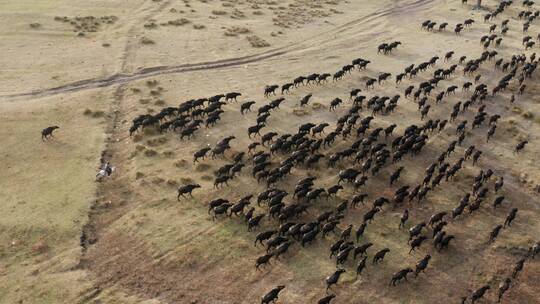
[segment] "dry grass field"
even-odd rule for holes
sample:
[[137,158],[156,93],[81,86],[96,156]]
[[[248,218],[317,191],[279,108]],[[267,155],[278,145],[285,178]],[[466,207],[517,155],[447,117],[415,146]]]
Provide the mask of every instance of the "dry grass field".
[[[456,73],[439,83],[430,97],[429,119],[448,119],[455,103],[469,99],[472,92],[463,92],[460,87],[475,76],[465,75],[459,57],[478,58],[484,50],[479,41],[493,23],[499,36],[501,22],[507,18],[509,30],[500,46],[489,46],[499,55],[480,66],[481,81],[491,90],[506,73],[493,68],[497,58],[509,60],[512,55],[540,53],[540,41],[526,51],[521,38],[540,34],[540,18],[534,19],[524,35],[518,13],[523,10],[539,11],[540,2],[527,8],[518,0],[495,18],[484,23],[483,16],[497,7],[499,0],[484,0],[482,10],[456,0],[393,0],[371,1],[333,0],[143,0],[124,1],[0,0],[0,42],[0,161],[3,167],[0,183],[0,303],[84,303],[207,304],[260,303],[262,296],[277,285],[285,285],[277,303],[315,303],[326,294],[324,279],[336,270],[335,259],[329,259],[329,248],[350,223],[356,230],[374,199],[381,196],[392,197],[397,187],[421,183],[427,169],[456,137],[456,125],[468,119],[466,140],[445,160],[453,165],[471,144],[484,153],[475,166],[468,160],[456,176],[430,192],[424,202],[397,207],[385,206],[368,227],[361,241],[375,244],[368,252],[370,262],[375,252],[386,247],[391,250],[379,266],[370,263],[358,278],[351,257],[344,267],[348,270],[332,289],[337,296],[331,303],[457,303],[486,283],[492,287],[478,303],[496,303],[499,283],[510,274],[514,265],[540,237],[540,84],[537,70],[526,82],[527,89],[510,104],[510,97],[520,86],[513,80],[506,91],[485,99],[486,113],[500,115],[495,136],[486,143],[487,123],[478,128],[470,129],[479,105],[474,104],[441,132],[431,133],[421,154],[383,167],[361,190],[369,195],[366,204],[348,209],[335,232],[304,247],[295,241],[285,255],[256,271],[255,260],[266,252],[263,246],[253,246],[256,233],[279,227],[277,220],[264,219],[255,231],[249,232],[241,217],[211,219],[207,203],[218,196],[235,202],[252,193],[257,215],[268,210],[255,204],[257,195],[267,187],[251,177],[252,161],[225,188],[214,188],[214,172],[259,138],[248,138],[246,129],[255,124],[258,108],[281,96],[286,100],[271,114],[262,132],[295,133],[301,124],[329,122],[328,134],[351,106],[349,91],[361,87],[365,96],[393,96],[430,79],[435,69],[458,65]],[[172,131],[161,133],[151,128],[128,135],[133,119],[141,114],[155,114],[165,107],[178,107],[181,102],[228,92],[242,92],[237,102],[227,102],[217,126],[199,129],[189,141]],[[470,189],[479,170],[493,169],[490,191],[480,210],[453,220],[448,218],[447,233],[457,236],[446,250],[436,251],[430,239],[410,255],[407,229],[438,212],[452,210]],[[338,172],[352,165],[344,161],[330,169],[326,164],[329,155],[347,148],[357,139],[352,136],[320,151],[327,156],[310,170],[300,165],[275,186],[291,193],[284,201],[291,203],[295,182],[309,175],[317,177],[316,188],[336,185]],[[360,56],[371,61],[366,70],[354,70],[339,81],[299,87],[286,94],[264,98],[265,85],[286,83],[303,74],[334,72]],[[502,303],[540,303],[539,257],[528,261],[504,297]],[[423,125],[416,101],[402,96],[394,113],[375,116],[370,129],[398,124],[393,136],[378,139],[388,144],[411,124]],[[357,193],[349,184],[333,198],[317,200],[305,215],[293,221],[307,223]],[[428,253],[433,256],[425,273],[392,287],[388,284],[394,272],[414,265]],[[193,153],[231,135],[236,137],[224,157],[193,162]],[[436,55],[442,57],[433,68],[396,85],[395,76],[410,64],[418,64]],[[520,209],[515,221],[491,244],[486,243],[490,232],[514,207]],[[95,176],[103,158],[117,167],[111,177],[96,183]],[[177,187],[189,183],[200,183],[192,197],[176,201]],[[447,31],[421,31],[420,24],[427,19],[449,23]],[[389,80],[366,91],[365,81],[384,72],[393,73]],[[377,54],[377,45],[398,40],[403,43],[389,55]],[[436,105],[435,94],[454,84],[460,88]],[[40,130],[53,124],[60,127],[49,141],[41,141]],[[453,26],[471,17],[476,22],[455,36]],[[389,187],[388,178],[399,165],[405,167],[398,182]],[[405,229],[398,230],[399,219],[405,206],[411,213]],[[504,188],[497,195],[492,191],[495,177],[504,177]],[[240,103],[255,100],[253,111],[241,116]],[[491,205],[496,196],[506,195],[502,206],[494,210]],[[330,101],[339,96],[345,103],[330,112]],[[522,140],[530,141],[521,153],[514,153],[515,145]],[[313,93],[309,106],[299,107],[301,97]],[[278,154],[271,156],[274,166],[288,156]],[[456,52],[451,61],[442,60],[447,51]],[[365,107],[360,113],[361,119],[372,113]]]

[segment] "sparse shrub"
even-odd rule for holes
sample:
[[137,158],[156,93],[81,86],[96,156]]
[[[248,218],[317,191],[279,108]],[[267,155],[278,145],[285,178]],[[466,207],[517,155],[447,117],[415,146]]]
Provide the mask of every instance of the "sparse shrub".
[[164,151],[163,154],[165,157],[172,157],[174,156],[174,152],[172,151]]
[[159,82],[156,80],[148,80],[147,82],[146,80],[146,85],[149,87],[153,87],[157,86]]
[[[152,149],[146,149],[144,153],[145,156],[149,157],[153,157],[157,155],[158,154],[157,151],[156,151]],[[145,130],[146,132],[146,129]]]
[[173,180],[169,180],[171,179],[167,180],[167,185],[171,187],[178,187],[179,185],[179,183],[177,181]]
[[158,146],[164,144],[168,141],[168,138],[166,137],[158,137],[160,138],[155,138],[147,140],[147,144],[150,146]]
[[146,37],[142,37],[140,41],[142,43],[140,44],[147,45],[152,45],[156,43],[151,39]]
[[186,177],[182,177],[180,180],[181,183],[184,184],[189,184],[194,183],[194,180],[192,178]]
[[49,249],[49,247],[47,243],[43,240],[39,240],[39,241],[32,245],[32,251],[36,254],[42,254],[48,251]]
[[156,177],[152,179],[152,183],[158,185],[163,183],[164,182],[166,181],[162,178],[160,177]]
[[234,27],[227,28],[224,34],[226,35],[224,36],[236,36],[239,34],[245,34],[250,33],[250,30],[248,28],[242,27],[232,26]]
[[522,117],[524,117],[526,119],[531,119],[535,116],[534,115],[532,112],[528,111],[522,113]]
[[240,19],[245,18],[245,13],[243,11],[236,9],[232,12],[231,18],[236,19]]
[[226,13],[228,12],[221,10],[212,10],[211,14],[212,13],[214,15],[220,16],[228,14]]
[[94,111],[91,116],[94,118],[100,118],[106,115],[105,114],[103,111],[97,110],[99,111]]
[[152,127],[148,127],[144,129],[143,133],[146,135],[154,135],[158,133],[159,132],[155,129],[157,128]]
[[167,22],[168,25],[178,26],[182,26],[191,22],[189,20],[184,18],[179,18],[181,19],[172,20]]
[[323,109],[324,107],[324,105],[320,103],[316,102],[315,101],[312,105],[312,107],[314,110]]
[[86,35],[85,32],[97,32],[100,30],[103,23],[108,24],[112,24],[114,23],[119,19],[115,16],[104,16],[97,18],[93,16],[77,17],[72,18],[66,17],[61,17],[57,16],[53,18],[55,21],[67,23],[73,27],[73,31],[76,32],[78,37],[82,37]]
[[41,24],[39,23],[32,23],[28,26],[30,26],[30,28],[35,29],[37,29],[41,27]]
[[308,114],[308,113],[305,109],[301,108],[296,108],[294,109],[293,110],[293,114],[297,116],[303,116]]
[[261,38],[255,35],[252,35],[247,37],[248,40],[252,46],[253,47],[259,48],[271,46],[270,45],[268,42]]
[[186,160],[182,159],[183,160],[179,160],[174,163],[174,166],[178,168],[182,168],[186,166],[189,163]]
[[196,171],[201,172],[202,172],[206,171],[210,169],[210,165],[206,164],[198,164],[196,167]]
[[154,22],[150,22],[145,24],[144,23],[144,28],[149,29],[155,29],[159,26]]

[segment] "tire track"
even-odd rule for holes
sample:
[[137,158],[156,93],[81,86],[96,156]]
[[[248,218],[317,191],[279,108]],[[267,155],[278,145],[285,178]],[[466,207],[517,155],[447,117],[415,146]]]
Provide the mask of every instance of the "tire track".
[[[119,122],[125,113],[122,109],[125,87],[122,83],[112,92],[112,100],[109,111],[113,116],[108,122],[104,132],[108,135],[101,153],[100,166],[107,160],[120,161],[116,151],[116,145],[119,134]],[[81,254],[78,264],[76,268],[83,269],[93,272],[92,265],[87,255],[89,247],[94,245],[99,241],[100,233],[104,227],[101,225],[103,221],[102,213],[110,211],[99,207],[96,200],[89,209],[86,223],[83,225],[80,238]],[[105,79],[105,82],[86,80],[80,81],[74,84],[46,90],[30,92],[28,96],[33,96],[37,97],[58,94],[66,92],[82,90],[94,84],[106,83],[115,79],[115,75]],[[120,71],[126,71],[130,58],[136,51],[136,45],[131,38],[136,36],[134,35],[139,27],[140,22],[133,23],[126,33],[126,39],[125,46],[122,53],[120,64]],[[98,283],[92,286],[86,293],[82,294],[78,304],[89,303],[98,297],[104,288]],[[152,9],[150,13],[143,16],[142,20],[145,21],[152,18],[169,6],[170,2],[168,1],[161,4],[156,8]],[[99,184],[96,188],[96,197],[100,197],[103,193],[111,193],[110,186],[103,184]]]
[[176,66],[161,66],[142,69],[132,74],[119,73],[105,78],[95,78],[83,80],[57,87],[46,89],[42,89],[24,93],[5,95],[0,96],[1,99],[15,99],[25,97],[31,97],[36,98],[90,89],[106,87],[118,84],[125,84],[137,80],[160,75],[173,74],[204,70],[209,70],[235,66],[256,62],[285,54],[285,50],[262,55],[255,55],[208,62],[189,64],[184,64]]

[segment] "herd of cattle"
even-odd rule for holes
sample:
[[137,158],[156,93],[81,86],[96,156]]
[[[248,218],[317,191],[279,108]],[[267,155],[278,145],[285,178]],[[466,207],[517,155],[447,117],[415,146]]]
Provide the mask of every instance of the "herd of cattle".
[[[246,129],[248,137],[261,138],[249,145],[246,150],[232,155],[232,161],[216,169],[214,188],[227,186],[246,168],[251,168],[251,176],[266,187],[261,193],[247,195],[234,201],[219,196],[207,204],[213,220],[223,217],[242,216],[249,232],[258,229],[264,219],[277,225],[274,229],[265,230],[255,235],[255,245],[265,245],[266,251],[254,261],[257,270],[284,255],[298,244],[297,250],[308,246],[318,238],[326,238],[329,234],[338,233],[339,239],[329,247],[330,257],[335,259],[337,270],[325,279],[327,293],[339,281],[348,261],[355,261],[355,276],[360,276],[367,266],[368,251],[373,250],[371,262],[375,268],[390,252],[390,248],[378,248],[374,243],[361,241],[368,226],[385,209],[403,209],[397,229],[405,228],[415,201],[419,204],[442,183],[450,183],[468,161],[476,167],[483,153],[472,143],[456,160],[449,160],[457,146],[461,146],[472,130],[487,125],[486,140],[492,139],[497,129],[498,114],[489,115],[485,101],[508,90],[512,92],[508,102],[514,102],[516,94],[524,94],[527,79],[531,79],[539,63],[535,55],[516,54],[507,58],[499,57],[498,51],[488,48],[500,46],[503,37],[509,30],[509,19],[501,23],[501,37],[493,33],[498,25],[491,25],[488,34],[480,38],[485,51],[477,58],[461,57],[447,68],[435,68],[440,59],[437,55],[426,61],[405,67],[395,78],[396,85],[408,78],[411,83],[402,93],[393,96],[363,95],[378,85],[382,85],[391,77],[392,73],[380,73],[376,79],[368,77],[363,88],[354,88],[349,93],[349,108],[337,121],[332,131],[325,133],[330,123],[304,123],[293,133],[261,132],[268,127],[267,120],[286,101],[285,97],[279,97],[258,108],[255,124]],[[440,255],[458,239],[444,229],[458,218],[472,215],[483,206],[490,195],[493,209],[505,205],[504,178],[494,176],[493,169],[481,169],[471,182],[469,191],[452,210],[436,212],[428,220],[415,223],[408,229],[410,254],[429,240]],[[181,139],[192,137],[201,126],[212,127],[220,121],[224,105],[241,97],[242,93],[232,92],[183,102],[179,107],[167,107],[155,115],[141,115],[133,120],[130,135],[140,129],[153,126],[161,132],[177,131]],[[453,121],[455,140],[451,140],[446,149],[426,168],[424,177],[416,185],[397,185],[393,197],[376,196],[363,216],[361,224],[355,227],[351,224],[339,229],[349,210],[365,204],[370,194],[362,191],[368,181],[385,182],[391,187],[398,184],[402,173],[415,164],[414,159],[429,143],[430,136],[445,131]],[[279,88],[284,95],[301,86],[321,85],[329,80],[338,81],[354,71],[365,69],[371,61],[359,57],[335,72],[300,76],[282,85],[269,85],[264,90],[264,96],[269,99]],[[397,124],[374,128],[375,115],[390,115],[403,97],[417,103],[422,125],[401,126],[404,132],[394,135]],[[308,172],[325,166],[331,169],[340,167],[335,184],[327,188],[317,186],[317,178],[310,174],[296,182],[290,190],[285,189],[293,171]],[[529,253],[510,267],[510,275],[501,282],[498,288],[499,302],[523,269],[527,259],[533,259],[540,251],[540,241],[530,248]],[[427,119],[431,109],[446,101],[460,89],[464,94],[471,92],[467,100],[455,103],[448,119]],[[236,136],[228,136],[212,147],[205,147],[194,153],[193,162],[203,161],[207,156],[223,158]],[[431,255],[427,254],[414,265],[398,270],[389,280],[393,287],[412,273],[417,277],[429,266]],[[506,218],[486,235],[486,242],[491,243],[512,224],[518,213],[518,208],[509,208]],[[432,94],[442,82],[448,81],[460,70],[472,80],[461,84],[450,84],[433,98]],[[492,73],[503,72],[503,77],[489,92],[487,85],[481,82],[480,68]],[[526,20],[523,27],[525,33],[540,12],[527,10],[519,13],[519,18]],[[486,284],[461,300],[464,304],[469,297],[473,304],[491,288]],[[274,302],[285,285],[279,285],[262,297],[262,304]],[[186,184],[178,189],[178,200],[190,195],[200,184]],[[511,5],[511,1],[503,1],[495,11],[484,18],[485,23],[495,18]],[[337,203],[331,211],[318,212],[317,202],[323,198]],[[402,43],[397,41],[378,46],[378,53],[389,54]],[[337,193],[350,185],[356,194],[346,200],[338,199]],[[382,177],[381,171],[401,162],[406,155],[410,157],[408,164],[392,169],[388,177]],[[252,111],[255,101],[245,101],[239,107],[243,116]],[[329,102],[329,111],[334,111],[348,100],[336,98]],[[456,26],[456,34],[474,23],[472,18]],[[535,46],[531,36],[524,36],[523,41],[526,50]],[[437,23],[429,20],[422,23],[422,28],[431,32]],[[337,295],[329,294],[319,300],[319,304],[329,304]],[[519,153],[528,144],[527,140],[515,143],[515,152]],[[308,94],[298,102],[301,107],[309,104],[313,94]],[[454,61],[454,50],[444,54],[444,63]],[[472,123],[465,119],[454,121],[470,112],[475,112]],[[301,220],[314,208],[317,216],[309,221]],[[429,78],[417,85],[412,84],[419,75]],[[442,22],[437,29],[442,32],[448,24]],[[426,74],[430,69],[435,69],[430,77]],[[259,209],[251,206],[254,199]]]
[[[381,73],[375,78],[368,77],[363,87],[351,89],[346,99],[336,98],[329,102],[329,111],[336,111],[348,102],[347,109],[332,128],[330,122],[301,124],[295,132],[284,134],[262,130],[269,129],[268,119],[287,101],[285,97],[276,98],[258,108],[254,124],[246,129],[247,137],[255,139],[244,151],[225,157],[236,137],[232,135],[221,140],[215,146],[202,148],[194,153],[193,162],[206,161],[207,157],[231,160],[215,171],[214,188],[226,187],[249,168],[252,178],[265,187],[261,192],[248,194],[236,200],[218,197],[208,202],[208,212],[214,219],[241,217],[250,232],[260,229],[263,221],[275,227],[256,233],[254,244],[265,246],[265,252],[254,261],[257,270],[293,250],[299,250],[333,234],[340,235],[329,247],[329,257],[335,260],[337,270],[324,279],[327,294],[319,300],[319,304],[329,304],[337,295],[328,293],[346,271],[348,262],[354,263],[354,272],[358,278],[368,266],[368,252],[372,252],[369,267],[376,268],[392,250],[363,240],[366,229],[384,211],[400,209],[402,214],[395,226],[398,232],[408,226],[410,213],[444,183],[451,184],[467,163],[473,168],[479,166],[483,153],[478,147],[480,143],[471,142],[462,154],[455,151],[472,133],[485,132],[486,142],[494,138],[500,114],[489,114],[487,101],[507,91],[512,93],[504,97],[513,103],[517,95],[523,95],[539,63],[536,54],[517,54],[503,58],[496,49],[510,29],[509,18],[500,24],[500,34],[495,34],[497,24],[490,25],[489,32],[480,39],[484,51],[478,58],[469,58],[464,55],[455,60],[455,51],[448,51],[441,60],[437,55],[423,62],[405,67],[402,73],[395,75],[396,86],[405,81],[411,82],[403,91],[392,96],[367,95],[377,85],[382,86],[392,77],[392,73]],[[498,236],[511,227],[519,212],[506,198],[503,176],[496,176],[491,168],[480,168],[466,189],[466,193],[452,210],[443,210],[433,213],[427,220],[414,222],[407,231],[409,254],[431,243],[437,254],[444,255],[450,246],[459,246],[461,240],[446,229],[461,217],[471,217],[490,201],[491,208],[508,208],[507,216],[484,237],[487,243],[495,242]],[[175,132],[182,139],[190,139],[203,127],[210,128],[219,123],[226,105],[242,97],[242,93],[233,92],[183,102],[177,107],[165,107],[156,115],[144,114],[135,118],[129,131],[130,136],[146,128],[155,128],[160,132]],[[282,94],[286,94],[297,88],[321,85],[330,81],[337,82],[353,72],[365,69],[371,61],[363,58],[357,58],[334,73],[317,73],[298,77],[282,85],[269,85],[264,90],[264,98],[271,98],[279,88]],[[416,184],[400,183],[402,174],[430,157],[426,149],[430,144],[430,138],[437,134],[450,136],[447,148],[432,160]],[[420,123],[407,125],[387,124],[376,116],[390,116],[404,99],[417,103]],[[540,253],[540,242],[536,242],[508,271],[508,276],[499,282],[497,298],[499,302],[529,261]],[[532,10],[534,2],[526,0],[522,4],[526,8],[517,15],[518,20],[523,20],[523,45],[526,51],[535,46],[532,36],[526,34],[540,12]],[[429,266],[432,255],[427,254],[415,264],[397,270],[389,280],[390,287],[412,275],[419,277]],[[430,110],[448,102],[459,88],[468,99],[455,103],[447,118],[430,119]],[[328,172],[336,172],[335,184],[327,188],[321,187],[315,173],[322,168]],[[344,220],[351,210],[360,206],[367,206],[359,225],[345,224]],[[393,188],[393,196],[376,195],[372,198],[366,186],[369,182]],[[180,186],[177,194],[178,200],[191,196],[202,185],[194,183]],[[474,303],[484,296],[492,286],[488,284],[477,289],[461,301]],[[512,1],[502,1],[496,9],[484,17],[484,22],[492,21],[512,5]],[[273,303],[286,286],[280,284],[262,297],[261,304]],[[480,70],[494,75],[502,73],[500,80],[488,91],[488,85],[482,82]],[[427,20],[420,26],[427,31],[444,31],[449,24]],[[397,41],[378,45],[378,53],[389,56],[402,42]],[[472,80],[464,83],[448,83],[447,88],[439,89],[441,83],[450,82],[459,71]],[[249,115],[256,101],[244,101],[240,106],[241,115]],[[454,26],[456,35],[476,22],[472,18]],[[515,143],[516,158],[529,142],[524,140]],[[346,188],[352,189],[353,195],[344,201],[338,193]],[[314,95],[308,94],[299,100],[299,107],[307,106]],[[48,139],[58,125],[42,130],[42,139]],[[293,172],[306,172],[305,176],[290,184]],[[321,212],[321,199],[333,205],[331,210]],[[415,83],[417,76],[428,80]],[[468,115],[475,117],[469,123]]]

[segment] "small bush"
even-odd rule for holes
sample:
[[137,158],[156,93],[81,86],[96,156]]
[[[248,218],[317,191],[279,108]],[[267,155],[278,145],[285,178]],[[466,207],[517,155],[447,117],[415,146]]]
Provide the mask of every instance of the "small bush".
[[168,25],[177,26],[182,26],[191,22],[189,20],[184,18],[180,18],[180,19],[168,21],[167,23]]
[[152,149],[146,149],[144,153],[145,156],[150,157],[154,157],[154,156],[158,155],[157,151],[156,151]]
[[261,48],[270,46],[270,44],[268,42],[261,38],[255,35],[250,35],[252,36],[248,36],[247,39],[250,43],[253,46],[251,47]]
[[153,87],[157,86],[159,82],[156,80],[148,80],[147,82],[146,80],[146,85],[149,87]]
[[196,171],[201,172],[203,172],[208,170],[212,167],[210,165],[206,164],[200,164],[196,166]]
[[301,108],[296,108],[294,109],[293,110],[293,114],[297,116],[303,116],[308,114],[308,113],[305,109]]
[[315,110],[322,109],[326,107],[322,104],[317,102],[315,102],[312,104],[312,108]]
[[49,250],[49,246],[48,245],[44,240],[41,240],[32,245],[32,251],[36,254],[42,254],[48,251]]
[[146,24],[145,23],[144,28],[149,29],[155,29],[159,26],[154,22],[150,22]]
[[169,157],[170,158],[174,156],[174,151],[164,151],[163,154],[165,157]]
[[160,137],[147,140],[147,144],[150,146],[159,146],[164,144],[168,142],[168,137],[162,136],[164,137]]
[[174,166],[178,168],[182,168],[186,166],[187,166],[188,162],[186,160],[182,159],[183,160],[179,160],[174,163]]
[[146,37],[142,37],[140,41],[142,43],[140,44],[147,45],[152,45],[156,43],[151,39]]
[[194,183],[194,180],[192,178],[186,177],[182,177],[180,180],[181,183],[184,184],[189,184]]
[[106,115],[105,114],[103,111],[97,110],[99,111],[94,111],[91,116],[94,118],[100,118]]
[[228,12],[221,10],[212,10],[211,14],[212,13],[214,15],[220,16],[228,14],[226,13]]
[[240,19],[245,18],[245,13],[243,11],[236,9],[232,12],[231,18],[236,19]]
[[175,187],[175,188],[179,186],[178,182],[174,180],[169,180],[171,179],[167,180],[167,185],[171,187]]
[[535,116],[534,115],[532,112],[528,111],[522,113],[522,117],[524,117],[526,119],[531,119]]
[[152,179],[152,183],[158,185],[163,183],[164,182],[166,181],[162,178],[160,177],[156,177]]

